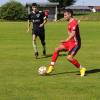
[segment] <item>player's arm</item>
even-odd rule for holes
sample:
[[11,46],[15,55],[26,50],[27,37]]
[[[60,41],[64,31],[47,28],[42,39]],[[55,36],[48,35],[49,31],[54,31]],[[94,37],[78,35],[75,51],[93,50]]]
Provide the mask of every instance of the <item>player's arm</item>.
[[61,43],[66,42],[72,39],[75,35],[75,31],[71,31],[73,32],[70,32],[66,40],[62,40],[60,41]]
[[27,32],[29,32],[31,24],[31,14],[28,15],[27,27]]
[[44,20],[42,24],[40,24],[40,27],[42,27],[46,24],[47,20],[48,19],[44,17]]
[[31,24],[30,20],[28,20],[27,23],[27,32],[29,32]]
[[47,21],[47,17],[49,16],[45,15],[44,11],[43,13],[43,20],[44,20],[42,24],[40,24],[40,27],[43,27],[46,23]]
[[47,21],[47,19],[48,18],[44,17],[43,25],[45,25]]
[[71,40],[75,35],[75,31],[73,31],[69,33],[69,35],[66,40],[67,41]]

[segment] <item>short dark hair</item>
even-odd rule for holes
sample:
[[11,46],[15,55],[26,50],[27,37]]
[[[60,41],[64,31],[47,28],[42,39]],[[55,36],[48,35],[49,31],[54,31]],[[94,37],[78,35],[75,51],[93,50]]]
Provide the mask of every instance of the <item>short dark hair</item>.
[[37,4],[36,3],[32,3],[32,6],[36,6],[37,8]]
[[71,9],[66,9],[65,8],[64,13],[67,12],[71,14],[72,17],[73,15],[73,10]]

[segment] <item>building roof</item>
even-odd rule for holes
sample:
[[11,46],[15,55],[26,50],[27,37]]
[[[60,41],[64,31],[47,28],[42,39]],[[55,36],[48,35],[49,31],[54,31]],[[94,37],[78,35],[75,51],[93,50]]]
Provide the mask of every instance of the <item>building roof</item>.
[[96,8],[95,6],[96,10],[100,10],[100,6],[96,6]]
[[74,9],[79,10],[81,9],[86,10],[90,10],[90,7],[86,6],[68,6],[64,8],[67,9],[73,9],[76,10]]
[[100,0],[76,0],[76,2],[72,5],[79,6],[100,6]]
[[[53,3],[51,2],[39,3],[40,2],[36,3],[41,7],[42,6],[43,7],[47,6],[45,7],[49,6],[47,7],[51,6],[49,7],[53,6],[56,6],[60,4],[57,2]],[[33,5],[31,3],[27,3],[26,5],[31,5],[29,6]]]

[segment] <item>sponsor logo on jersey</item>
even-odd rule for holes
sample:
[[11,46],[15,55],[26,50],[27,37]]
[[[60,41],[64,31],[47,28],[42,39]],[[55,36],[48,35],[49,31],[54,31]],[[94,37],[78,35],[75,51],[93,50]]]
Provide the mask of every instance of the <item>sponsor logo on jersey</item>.
[[40,15],[40,14],[36,14],[36,15],[39,19]]

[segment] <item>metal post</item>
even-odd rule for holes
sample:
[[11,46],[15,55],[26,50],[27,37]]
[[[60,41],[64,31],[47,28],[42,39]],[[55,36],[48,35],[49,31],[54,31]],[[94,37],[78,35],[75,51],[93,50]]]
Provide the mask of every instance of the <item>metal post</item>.
[[27,11],[28,9],[28,14],[30,14],[30,6],[28,5]]
[[55,12],[55,17],[54,21],[57,21],[57,18],[58,10],[56,5]]

